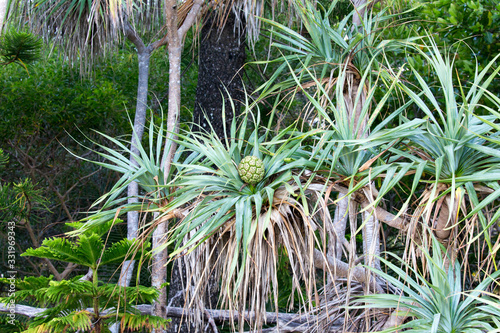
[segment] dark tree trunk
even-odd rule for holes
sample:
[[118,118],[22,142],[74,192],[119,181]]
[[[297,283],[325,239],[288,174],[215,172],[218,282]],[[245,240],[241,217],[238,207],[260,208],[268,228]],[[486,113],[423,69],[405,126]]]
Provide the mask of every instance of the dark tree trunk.
[[[199,70],[193,123],[194,121],[193,131],[210,131],[210,123],[217,135],[221,138],[225,138],[222,108],[222,97],[224,95],[226,127],[228,132],[233,118],[233,115],[228,97],[227,92],[235,102],[243,101],[244,97],[241,75],[246,58],[244,24],[240,30],[235,24],[235,16],[232,12],[228,17],[223,30],[217,29],[212,14],[206,21],[202,29],[199,57]],[[236,112],[238,115],[241,103],[235,103]]]

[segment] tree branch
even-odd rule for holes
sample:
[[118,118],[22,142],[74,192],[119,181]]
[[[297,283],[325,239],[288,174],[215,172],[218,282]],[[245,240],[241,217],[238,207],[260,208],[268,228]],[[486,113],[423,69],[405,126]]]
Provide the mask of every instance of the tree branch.
[[128,16],[126,15],[125,14],[123,28],[124,26],[124,33],[128,40],[129,40],[136,46],[138,53],[142,53],[148,51],[144,43],[140,37],[130,24],[128,21]]
[[178,29],[178,34],[180,39],[182,39],[194,23],[198,16],[198,15],[201,11],[201,7],[203,4],[203,0],[194,0],[193,4],[183,23],[182,24]]
[[[383,222],[387,224],[392,227],[396,228],[403,231],[407,231],[408,225],[406,218],[399,217],[387,211],[381,207],[377,206],[375,209],[375,213],[378,220]],[[364,209],[370,206],[369,202],[365,196],[357,192],[351,194],[351,199],[361,204]],[[338,184],[334,184],[333,189],[344,195],[350,192],[348,189]],[[374,210],[373,206],[367,209],[370,213]]]
[[[315,267],[321,269],[327,269],[326,265],[330,271],[337,277],[344,278],[351,278],[356,281],[360,283],[368,283],[367,279],[368,275],[365,268],[358,266],[349,267],[349,264],[335,258],[326,255],[320,251],[314,248],[313,258]],[[384,292],[380,285],[374,279],[370,279],[370,287],[377,291],[379,294]]]
[[[287,326],[296,328],[299,325],[310,323],[314,324],[317,320],[317,317],[312,315],[303,315],[292,313],[284,313],[266,312],[265,317],[266,324],[279,324],[284,326],[279,329],[283,329]],[[13,310],[4,303],[0,303],[0,313],[8,313],[25,316],[29,318],[33,318],[39,315],[47,308],[40,308],[23,305],[16,305],[12,313],[11,310]],[[204,316],[210,317],[214,320],[220,322],[226,322],[239,317],[239,311],[206,309]],[[167,307],[167,316],[179,318],[190,314],[191,310],[179,307]],[[140,304],[133,307],[141,312],[139,313],[150,315],[152,312],[152,305],[144,304]],[[255,318],[255,314],[247,310],[244,314],[245,320],[251,320]],[[102,316],[110,313],[115,310],[109,310],[101,313]],[[87,308],[86,310],[93,313],[93,308]]]

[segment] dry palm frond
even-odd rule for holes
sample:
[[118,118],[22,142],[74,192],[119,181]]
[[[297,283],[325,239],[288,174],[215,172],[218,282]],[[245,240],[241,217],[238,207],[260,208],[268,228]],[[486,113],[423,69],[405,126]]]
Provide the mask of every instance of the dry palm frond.
[[138,33],[151,35],[162,26],[163,0],[144,1],[94,0],[89,1],[85,0],[68,1],[64,0],[37,0],[35,1],[12,1],[9,10],[9,20],[20,26],[24,27],[27,23],[30,30],[42,36],[47,42],[59,47],[73,63],[79,63],[81,72],[90,72],[94,61],[111,50],[123,41],[123,31],[124,22],[130,18]]

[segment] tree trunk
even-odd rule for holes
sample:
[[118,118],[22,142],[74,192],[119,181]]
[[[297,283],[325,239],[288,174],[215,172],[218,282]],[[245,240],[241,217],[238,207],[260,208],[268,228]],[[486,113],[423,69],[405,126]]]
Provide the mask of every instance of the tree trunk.
[[4,22],[5,22],[7,11],[7,7],[9,0],[0,0],[0,35],[1,35]]
[[[166,23],[168,44],[169,66],[169,84],[168,105],[167,128],[168,132],[163,156],[161,166],[164,172],[164,183],[168,181],[172,163],[176,149],[176,145],[174,141],[177,137],[179,129],[181,95],[181,69],[182,41],[186,33],[195,22],[201,10],[203,4],[203,0],[194,0],[190,9],[181,26],[178,27],[177,0],[167,0],[165,4]],[[154,269],[152,279],[154,286],[160,289],[160,294],[159,299],[155,302],[153,314],[165,318],[167,301],[166,288],[159,288],[166,280],[165,260],[167,257],[167,247],[164,250],[153,257],[153,265]],[[153,250],[162,244],[163,237],[167,231],[167,226],[165,222],[159,224],[153,236]]]
[[[199,58],[199,70],[194,113],[194,122],[193,131],[206,131],[210,132],[212,127],[217,136],[222,140],[226,135],[224,127],[229,130],[233,117],[230,100],[229,102],[228,93],[235,102],[235,110],[237,114],[244,98],[242,81],[241,77],[242,69],[246,59],[245,46],[245,33],[235,25],[235,16],[232,12],[228,17],[226,23],[222,29],[217,29],[213,13],[207,20],[202,28]],[[223,96],[225,106],[223,111]]]
[[[131,165],[138,166],[137,162],[133,156],[133,154],[139,155],[139,150],[137,146],[141,141],[143,135],[146,118],[150,57],[151,53],[154,49],[151,47],[146,47],[144,43],[129,23],[126,16],[124,20],[124,33],[128,40],[132,42],[136,47],[138,56],[138,67],[139,71],[136,108],[131,143],[131,153],[129,161]],[[132,276],[135,264],[135,260],[126,260],[122,265],[118,284],[125,287],[129,286]],[[127,239],[131,240],[137,238],[139,215],[138,211],[132,211],[127,213]],[[131,182],[127,189],[127,195],[129,204],[138,202],[139,190],[138,182]],[[110,327],[111,332],[115,333],[119,331],[119,324],[115,324]]]
[[[131,143],[131,148],[130,165],[138,166],[137,161],[133,158],[133,154],[139,155],[139,150],[137,146],[140,142],[143,136],[146,117],[147,104],[148,84],[149,72],[150,52],[146,47],[138,49],[138,64],[139,68],[138,91],[135,117],[134,120],[134,125]],[[132,239],[137,238],[139,215],[138,211],[132,211],[127,213],[127,239]],[[124,262],[120,276],[120,285],[125,286],[129,286],[134,268],[134,260],[128,260]],[[128,202],[130,204],[138,202],[139,190],[138,184],[135,181],[130,183],[127,190]]]
[[[235,18],[234,14],[229,15],[225,25],[221,30],[215,27],[216,22],[213,14],[205,21],[201,34],[201,40],[199,56],[199,70],[194,113],[194,122],[193,131],[210,132],[212,127],[216,135],[222,140],[226,137],[225,128],[229,129],[233,118],[233,114],[230,101],[227,92],[234,101],[236,114],[240,113],[239,108],[244,97],[243,88],[240,72],[244,64],[246,58],[244,41],[246,36],[235,27]],[[187,287],[191,285],[187,276],[183,261],[178,259],[174,265],[170,281],[169,306],[184,307],[185,303],[184,295]],[[218,280],[212,276],[205,292],[204,306],[208,308],[216,307],[218,297]],[[190,323],[188,318],[173,318],[168,333],[196,331],[196,323]],[[225,106],[223,111],[223,100]]]
[[334,224],[333,226],[335,234],[334,241],[334,249],[335,253],[331,253],[330,255],[338,260],[342,260],[342,244],[345,238],[345,234],[348,216],[348,211],[349,201],[348,197],[344,197],[346,193],[339,193],[337,197],[342,198],[338,203],[335,211]]
[[353,5],[356,10],[356,12],[353,17],[353,26],[357,26],[361,25],[364,14],[366,10],[366,6],[367,0],[351,0],[351,1]]

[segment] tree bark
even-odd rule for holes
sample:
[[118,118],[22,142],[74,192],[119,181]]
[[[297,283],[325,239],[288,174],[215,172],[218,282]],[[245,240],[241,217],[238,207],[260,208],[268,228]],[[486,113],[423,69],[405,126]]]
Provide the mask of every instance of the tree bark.
[[[150,47],[146,47],[141,38],[137,34],[125,17],[124,28],[125,36],[136,46],[138,57],[138,66],[139,72],[137,94],[136,110],[134,118],[133,130],[131,142],[131,147],[130,164],[133,166],[139,166],[133,155],[134,154],[139,155],[139,150],[137,146],[140,142],[143,135],[146,117],[148,88],[150,56],[152,50]],[[127,212],[127,238],[132,239],[137,238],[138,223],[139,217],[138,212]],[[119,281],[119,285],[124,286],[128,286],[130,282],[134,268],[134,260],[128,260],[123,263]],[[131,182],[127,189],[128,202],[129,204],[138,202],[139,188],[137,182]]]
[[[273,324],[280,323],[280,327],[286,325],[310,323],[313,326],[317,321],[317,317],[313,315],[309,315],[290,313],[265,312],[265,319],[267,324]],[[0,302],[0,313],[11,313],[14,315],[21,315],[30,318],[34,318],[42,313],[47,308],[39,308],[23,305],[16,305],[13,310],[6,304]],[[240,314],[236,311],[224,310],[206,310],[205,317],[209,316],[214,320],[218,322],[227,322],[239,318]],[[166,310],[168,317],[179,318],[186,315],[186,309],[178,307],[167,307]],[[145,304],[140,304],[133,307],[142,313],[140,314],[147,315],[152,314],[153,308],[151,305]],[[241,314],[247,321],[254,320],[255,314],[251,312],[247,311]],[[106,315],[111,312],[105,310],[101,312],[101,315]],[[94,308],[87,308],[86,310],[92,313],[94,312]]]
[[356,12],[353,17],[353,26],[357,26],[361,25],[364,14],[366,10],[366,6],[367,0],[351,0],[351,1],[353,5],[356,10]]
[[8,0],[0,0],[0,35],[1,35],[4,22],[5,22],[7,11]]
[[[167,34],[168,43],[167,46],[169,57],[169,90],[168,95],[167,138],[165,142],[164,154],[162,158],[162,168],[164,172],[164,183],[168,182],[170,171],[176,148],[175,142],[179,129],[181,94],[181,69],[182,41],[186,33],[194,23],[200,12],[203,4],[203,0],[194,0],[192,5],[185,19],[180,27],[178,27],[177,0],[167,0],[165,6]],[[168,255],[166,248],[153,257],[153,271],[152,282],[154,286],[160,289],[160,295],[158,300],[154,305],[154,314],[164,318],[166,317],[167,298],[166,287],[160,288],[161,284],[166,283],[166,275],[165,260]],[[162,244],[162,241],[167,231],[167,226],[166,222],[162,222],[157,227],[153,235],[153,250]]]
[[[146,116],[147,105],[148,83],[149,72],[150,52],[146,49],[142,49],[138,51],[139,68],[138,91],[136,110],[134,121],[133,137],[131,143],[131,149],[130,164],[134,166],[139,166],[132,154],[140,155],[137,146],[142,138],[144,131]],[[137,238],[137,234],[139,219],[139,213],[136,211],[131,211],[127,213],[127,239],[132,239]],[[125,261],[122,267],[122,271],[120,280],[122,286],[129,286],[134,268],[134,261]],[[139,189],[139,185],[135,181],[130,183],[127,190],[128,204],[138,203]],[[125,280],[121,279],[125,276]]]
[[235,103],[235,110],[237,116],[244,97],[241,73],[246,60],[245,43],[245,31],[237,28],[235,14],[231,13],[222,29],[218,29],[215,25],[217,24],[213,14],[205,21],[202,30],[199,57],[199,71],[195,105],[193,115],[193,131],[210,132],[212,127],[217,136],[222,140],[226,137],[225,128],[229,129],[234,116],[228,94]]
[[[373,267],[380,270],[380,259],[378,258],[380,255],[380,225],[379,221],[377,217],[376,210],[366,211],[363,214],[363,221],[364,225],[363,232],[363,247],[364,259],[365,265]],[[371,202],[375,201],[374,200],[374,195],[373,191],[375,190],[374,184],[372,184],[369,189],[363,189],[365,197]]]
[[345,234],[348,216],[348,212],[349,200],[343,193],[339,193],[338,197],[343,199],[339,201],[335,211],[334,222],[333,228],[335,233],[334,242],[334,247],[335,253],[334,255],[336,259],[341,260],[342,256],[342,245],[345,238]]

